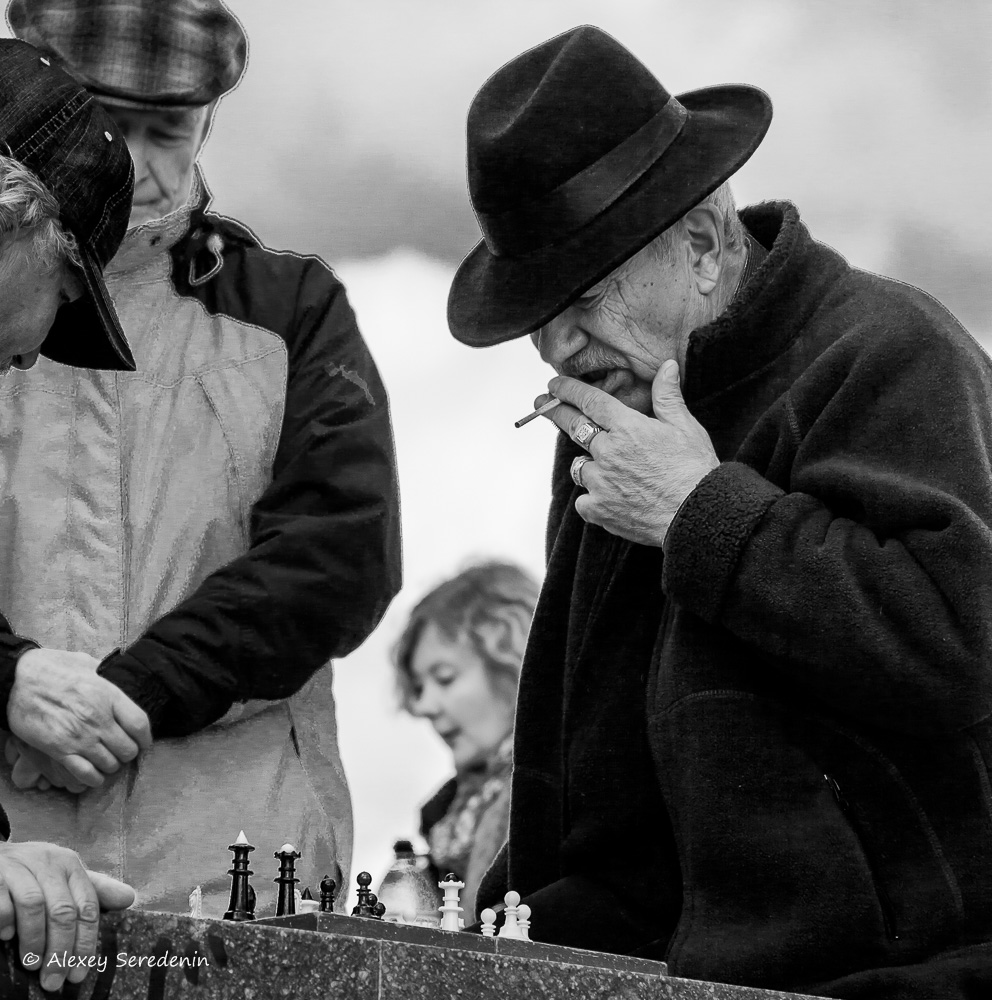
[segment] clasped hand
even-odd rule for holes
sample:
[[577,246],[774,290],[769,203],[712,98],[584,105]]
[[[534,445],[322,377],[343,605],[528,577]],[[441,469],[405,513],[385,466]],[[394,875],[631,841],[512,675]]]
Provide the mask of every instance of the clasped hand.
[[[642,414],[602,391],[568,376],[551,379],[548,390],[563,403],[546,413],[547,418],[588,450],[592,460],[583,461],[577,478],[587,492],[576,499],[575,509],[584,520],[636,543],[661,547],[678,509],[702,478],[720,464],[706,429],[690,413],[681,395],[678,364],[671,360],[664,363],[652,383],[652,416]],[[602,428],[589,439],[587,423]],[[543,395],[534,404],[538,406],[549,397]]]
[[19,657],[7,712],[10,733],[5,750],[6,759],[12,766],[12,781],[17,787],[44,789],[53,785],[77,793],[103,784],[105,775],[114,773],[152,744],[148,716],[114,684],[95,673],[100,661],[84,653],[43,648],[30,650]]

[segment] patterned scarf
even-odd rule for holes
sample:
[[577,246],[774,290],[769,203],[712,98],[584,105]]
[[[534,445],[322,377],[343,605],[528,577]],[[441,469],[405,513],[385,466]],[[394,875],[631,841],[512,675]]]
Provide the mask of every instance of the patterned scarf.
[[494,755],[484,766],[468,770],[457,776],[457,790],[447,813],[430,830],[428,836],[431,857],[441,873],[454,872],[461,880],[465,876],[479,823],[488,808],[500,795],[509,781],[512,768],[512,754],[513,736],[511,732],[500,745]]

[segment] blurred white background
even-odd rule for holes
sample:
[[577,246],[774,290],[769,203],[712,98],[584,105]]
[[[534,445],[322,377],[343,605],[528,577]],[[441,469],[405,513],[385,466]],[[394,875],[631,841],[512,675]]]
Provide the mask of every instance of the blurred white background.
[[992,156],[992,5],[986,0],[778,0],[506,0],[228,0],[250,37],[250,63],[242,85],[222,103],[202,158],[217,209],[247,223],[269,245],[323,255],[341,274],[391,394],[403,496],[405,587],[376,633],[337,669],[338,723],[357,816],[353,872],[368,868],[377,883],[389,862],[391,840],[417,832],[417,808],[450,773],[450,755],[429,728],[397,712],[387,652],[418,596],[473,557],[511,557],[540,574],[553,428],[545,420],[514,430],[550,377],[526,339],[480,353],[456,344],[446,330],[445,301],[454,266],[478,238],[464,188],[464,122],[473,93],[498,66],[526,48],[579,23],[597,23],[631,49],[673,93],[719,83],[744,82],[762,86],[772,97],[776,113],[767,139],[734,180],[739,203],[786,197],[796,202],[813,233],[858,264],[922,286],[946,303],[980,339],[992,335],[992,193],[987,177]]

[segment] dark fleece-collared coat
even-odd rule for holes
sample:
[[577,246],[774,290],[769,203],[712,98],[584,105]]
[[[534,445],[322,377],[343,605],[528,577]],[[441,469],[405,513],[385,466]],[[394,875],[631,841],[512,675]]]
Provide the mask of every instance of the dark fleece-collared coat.
[[992,367],[983,352],[942,306],[920,290],[850,267],[839,254],[813,240],[790,204],[769,204],[742,212],[747,227],[771,253],[723,316],[692,334],[682,379],[685,402],[709,432],[722,464],[701,482],[680,509],[662,550],[628,543],[580,520],[567,467],[579,449],[562,436],[556,456],[546,582],[533,626],[519,692],[509,844],[480,890],[480,907],[512,887],[532,905],[535,939],[667,958],[672,975],[872,1000],[992,997],[992,724]]

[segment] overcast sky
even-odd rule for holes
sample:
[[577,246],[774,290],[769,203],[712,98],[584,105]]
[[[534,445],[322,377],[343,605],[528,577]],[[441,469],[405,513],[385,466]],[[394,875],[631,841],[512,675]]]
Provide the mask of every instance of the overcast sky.
[[464,119],[473,94],[493,71],[522,50],[582,22],[598,24],[628,46],[673,93],[720,83],[747,82],[764,88],[773,99],[776,115],[766,140],[735,180],[740,202],[793,198],[816,234],[862,264],[928,287],[973,326],[990,326],[992,285],[987,278],[992,249],[992,194],[986,176],[992,157],[992,4],[981,0],[713,0],[705,4],[650,0],[368,0],[235,0],[231,5],[249,32],[252,59],[241,87],[226,100],[204,157],[221,206],[255,222],[264,239],[311,248],[338,260],[406,245],[455,262],[472,246],[477,232],[464,192]]

